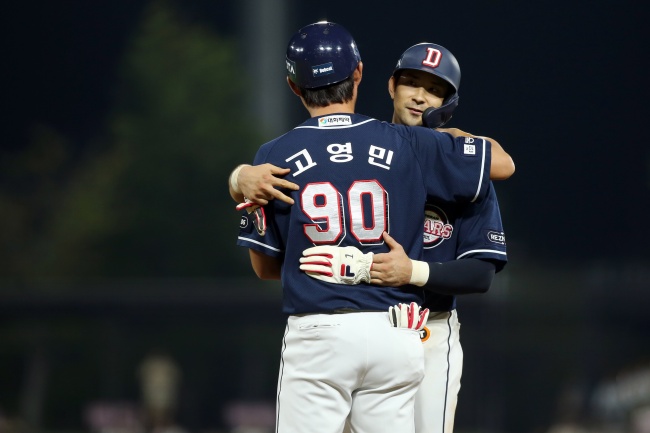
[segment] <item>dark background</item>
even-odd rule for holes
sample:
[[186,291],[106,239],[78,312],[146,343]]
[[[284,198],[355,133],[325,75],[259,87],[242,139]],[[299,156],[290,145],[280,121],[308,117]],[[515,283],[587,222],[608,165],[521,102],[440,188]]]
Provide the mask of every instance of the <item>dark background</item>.
[[[23,420],[44,430],[85,429],[81,413],[87,401],[137,401],[138,391],[131,369],[150,348],[163,346],[172,353],[188,373],[178,421],[194,432],[228,424],[220,413],[231,397],[244,400],[273,401],[277,350],[283,328],[276,286],[271,285],[268,299],[261,293],[242,252],[234,246],[237,218],[224,190],[229,170],[238,162],[251,161],[258,144],[304,119],[306,112],[288,93],[277,104],[289,113],[284,123],[265,130],[256,121],[255,98],[262,98],[255,84],[275,72],[281,89],[285,41],[301,26],[323,19],[341,23],[354,34],[365,65],[357,111],[389,121],[393,109],[385,87],[395,62],[405,47],[424,41],[440,43],[456,54],[462,69],[460,104],[449,126],[496,138],[514,158],[518,170],[510,180],[497,184],[510,262],[487,295],[459,300],[466,362],[457,421],[458,431],[542,432],[561,420],[596,423],[595,389],[606,379],[647,361],[650,275],[650,153],[644,131],[648,116],[646,9],[637,1],[563,2],[477,1],[401,3],[284,1],[100,1],[29,1],[8,3],[2,16],[4,131],[1,138],[0,161],[3,215],[18,215],[15,204],[33,210],[18,237],[16,219],[4,224],[0,330],[3,357],[0,361],[0,415]],[[149,224],[143,204],[141,220],[92,244],[93,255],[69,254],[44,231],[59,200],[40,206],[41,201],[82,182],[73,175],[116,146],[111,126],[119,107],[138,107],[138,87],[124,86],[124,62],[150,6],[164,4],[186,28],[200,27],[231,45],[234,61],[214,79],[214,88],[237,88],[213,113],[245,124],[259,136],[242,138],[244,147],[231,140],[213,145],[214,177],[197,178],[179,191],[152,175],[141,196],[127,188],[139,204],[184,198],[168,221]],[[285,25],[274,30],[283,47],[278,53],[262,53],[250,40],[254,11],[276,4]],[[44,127],[62,141],[66,156],[46,180],[30,155]],[[233,325],[232,305],[248,309],[261,323],[243,330]],[[40,359],[48,365],[47,386],[34,385]],[[65,380],[75,371],[95,377],[95,386]],[[182,172],[179,158],[155,162],[149,164]],[[39,255],[72,257],[60,267],[57,260],[28,262]],[[270,336],[254,349],[241,342],[259,334]],[[181,225],[183,236],[157,244]],[[605,421],[624,424],[628,415],[618,413]],[[153,155],[163,150],[153,142],[145,151]],[[223,356],[234,347],[235,357]]]
[[[462,99],[452,126],[497,138],[518,164],[516,178],[499,186],[509,236],[522,253],[550,259],[577,259],[646,257],[649,232],[642,223],[650,217],[649,182],[650,155],[641,130],[648,113],[646,67],[649,59],[644,50],[648,40],[640,1],[601,1],[586,5],[556,2],[474,1],[380,7],[371,2],[302,2],[288,1],[287,28],[277,30],[286,39],[302,25],[325,18],[346,25],[356,37],[366,69],[357,111],[388,120],[392,111],[385,84],[398,56],[407,47],[420,41],[433,41],[449,48],[458,57],[463,73],[460,94]],[[117,65],[146,1],[49,2],[14,2],[5,16],[6,74],[5,84],[6,132],[3,148],[20,149],[33,122],[52,124],[83,148],[96,133],[111,103]],[[190,1],[177,5],[186,19],[203,24],[228,37],[237,38],[242,12],[233,1]],[[298,103],[291,102],[296,109],[293,124],[305,117]],[[240,52],[243,59],[256,56],[253,52]]]

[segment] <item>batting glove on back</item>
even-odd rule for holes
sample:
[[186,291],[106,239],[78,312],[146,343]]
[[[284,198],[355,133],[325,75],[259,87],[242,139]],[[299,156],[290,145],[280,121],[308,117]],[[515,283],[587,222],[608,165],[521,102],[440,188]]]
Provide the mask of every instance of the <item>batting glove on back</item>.
[[407,304],[397,304],[399,305],[389,307],[388,313],[390,322],[393,327],[397,327],[408,328],[419,331],[423,329],[428,318],[429,312],[429,308],[422,309],[419,305],[414,302]]
[[236,206],[236,210],[239,211],[246,208],[248,215],[253,214],[253,224],[257,231],[260,236],[264,236],[266,231],[266,218],[264,208],[245,198],[245,202],[241,203]]
[[351,285],[358,284],[362,282],[370,283],[370,270],[372,266],[373,253],[362,253],[358,248],[351,246],[346,247],[324,246],[318,246],[304,250],[303,255],[300,259],[300,270],[306,272],[310,277],[331,283]]

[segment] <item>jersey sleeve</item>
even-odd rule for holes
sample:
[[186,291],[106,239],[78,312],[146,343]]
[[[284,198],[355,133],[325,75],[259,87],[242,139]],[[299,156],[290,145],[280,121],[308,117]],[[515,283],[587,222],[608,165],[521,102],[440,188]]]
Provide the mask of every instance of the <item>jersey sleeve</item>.
[[457,222],[458,238],[457,259],[468,258],[476,258],[490,261],[495,263],[497,273],[507,264],[506,243],[497,197],[493,184],[489,181],[487,194],[479,200],[467,206],[466,210],[459,218]]
[[413,127],[412,131],[415,137],[411,142],[418,157],[423,174],[426,190],[429,195],[444,201],[457,202],[475,202],[487,193],[489,183],[491,158],[491,142],[480,138],[460,137],[455,138],[448,134],[425,128]]
[[[239,234],[237,240],[237,245],[253,249],[267,255],[275,257],[283,256],[285,248],[275,220],[275,205],[276,199],[264,207],[266,217],[267,229],[264,236],[259,235],[253,223],[254,219],[253,215],[244,210],[241,214]],[[270,142],[260,147],[254,158],[253,166],[265,163],[272,145]]]
[[267,229],[265,235],[261,236],[257,231],[253,223],[254,218],[252,214],[248,215],[247,211],[243,211],[241,216],[239,234],[237,240],[237,245],[255,250],[267,255],[275,257],[281,257],[284,253],[284,249],[274,221],[272,206],[265,206]]

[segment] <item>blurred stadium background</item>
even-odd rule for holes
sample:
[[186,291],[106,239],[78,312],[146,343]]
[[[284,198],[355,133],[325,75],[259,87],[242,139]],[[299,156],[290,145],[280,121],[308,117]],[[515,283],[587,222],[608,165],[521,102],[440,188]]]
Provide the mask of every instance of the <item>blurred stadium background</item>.
[[648,118],[647,37],[641,4],[630,0],[578,4],[497,0],[379,6],[372,1],[226,0],[35,1],[11,2],[2,17],[5,60],[3,99],[5,107],[0,165],[0,432],[222,432],[263,433],[273,431],[275,389],[284,319],[280,311],[280,286],[253,279],[246,252],[235,246],[239,218],[225,188],[228,175],[237,162],[251,161],[257,146],[301,121],[306,115],[284,84],[285,41],[302,25],[323,19],[341,23],[355,35],[366,67],[357,111],[388,121],[393,110],[385,86],[398,55],[407,47],[424,40],[440,43],[456,54],[462,67],[461,103],[450,126],[497,138],[515,159],[518,173],[497,185],[510,261],[487,295],[461,297],[459,306],[465,362],[456,426],[457,433],[650,433],[650,229],[650,152],[642,128]]

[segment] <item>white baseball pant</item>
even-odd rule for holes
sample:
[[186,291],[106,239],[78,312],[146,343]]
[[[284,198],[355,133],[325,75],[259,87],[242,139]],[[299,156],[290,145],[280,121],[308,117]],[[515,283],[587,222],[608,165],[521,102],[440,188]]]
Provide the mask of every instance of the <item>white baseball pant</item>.
[[276,414],[276,433],[342,433],[348,415],[354,433],[413,433],[415,428],[414,417],[415,395],[424,373],[423,345],[418,332],[407,328],[395,328],[390,325],[387,312],[353,312],[342,314],[314,314],[288,317],[283,345],[278,383]]
[[416,395],[415,412],[416,433],[453,433],[454,420],[461,380],[463,360],[463,353],[460,341],[460,325],[456,310],[448,312],[431,312],[425,328],[429,335],[424,335],[423,342],[425,357],[425,376]]

